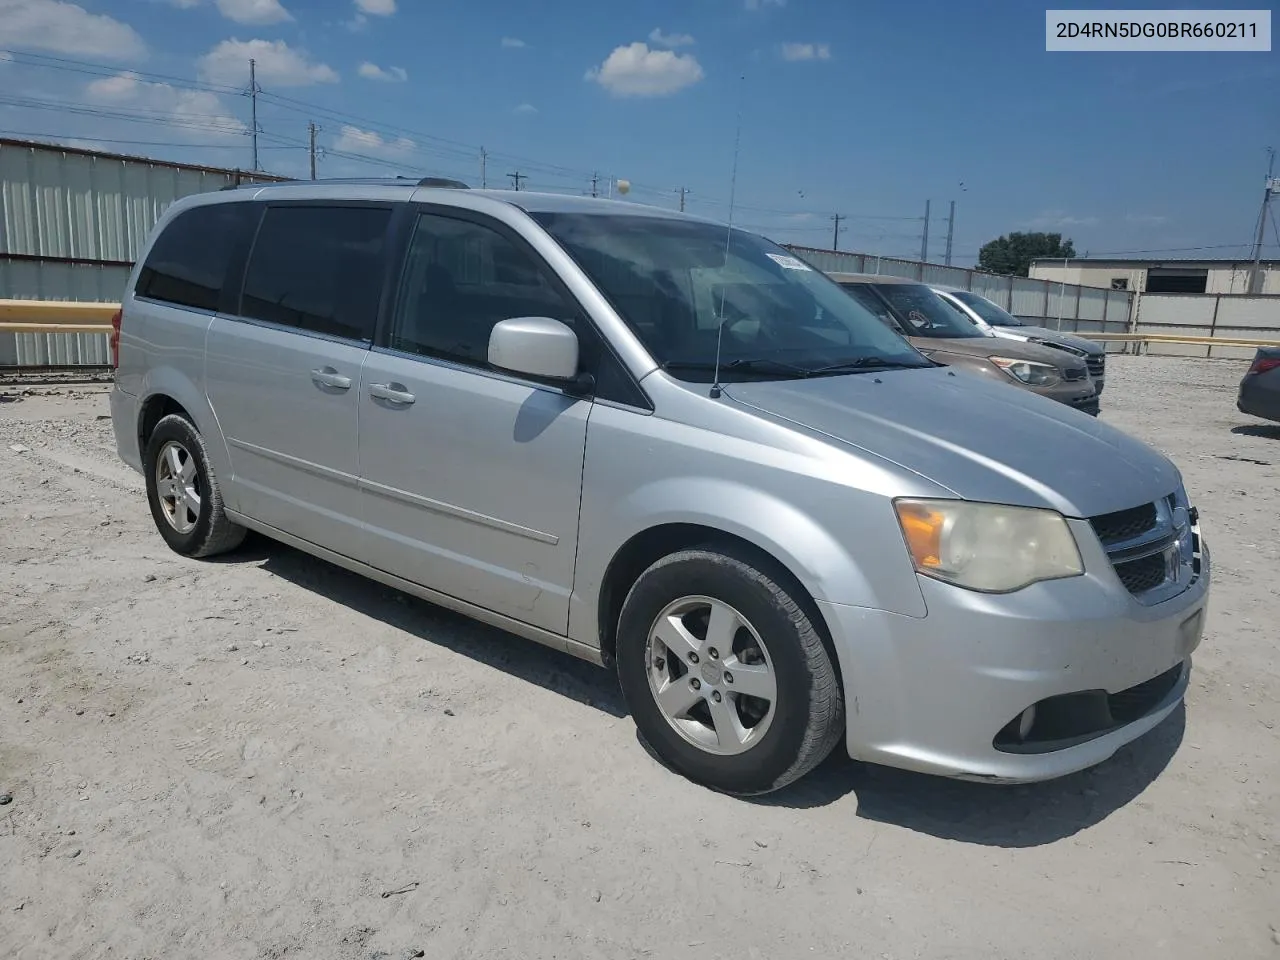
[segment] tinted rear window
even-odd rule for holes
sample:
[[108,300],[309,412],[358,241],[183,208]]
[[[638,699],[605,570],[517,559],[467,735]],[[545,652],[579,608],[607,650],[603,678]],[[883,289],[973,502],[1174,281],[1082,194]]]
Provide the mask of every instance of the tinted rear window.
[[229,263],[238,244],[246,238],[251,219],[257,210],[251,203],[221,203],[196,207],[175,217],[155,241],[140,272],[135,295],[177,305],[211,311],[217,311]]
[[389,208],[358,206],[323,207],[325,206],[270,206],[259,229],[247,267],[240,313],[244,316],[322,334],[364,341],[372,339],[385,265],[387,228],[392,214]]

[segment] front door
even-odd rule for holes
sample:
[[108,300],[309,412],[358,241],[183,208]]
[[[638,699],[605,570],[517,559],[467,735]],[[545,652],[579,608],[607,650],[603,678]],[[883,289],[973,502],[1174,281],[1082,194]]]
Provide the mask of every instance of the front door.
[[483,220],[421,213],[414,228],[385,348],[375,347],[364,364],[360,387],[359,442],[361,500],[373,565],[456,598],[557,633],[565,633],[574,572],[586,430],[591,401],[489,368],[486,361],[489,332],[499,320],[523,316],[548,316],[573,324],[582,322],[548,280],[547,268],[509,234]]
[[239,512],[311,542],[348,554],[358,554],[359,520],[357,427],[361,371],[373,335],[382,285],[390,207],[294,205],[284,204],[267,208],[248,262],[240,305],[234,316],[217,316],[209,329],[206,346],[207,393],[229,449],[232,472],[227,484],[228,505]]

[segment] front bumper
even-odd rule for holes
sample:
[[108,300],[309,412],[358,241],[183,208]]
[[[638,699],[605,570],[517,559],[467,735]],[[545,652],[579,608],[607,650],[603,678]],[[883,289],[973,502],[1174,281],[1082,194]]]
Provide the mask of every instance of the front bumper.
[[1094,416],[1098,415],[1100,403],[1095,385],[1091,379],[1071,381],[1062,381],[1050,387],[1024,387],[1040,395]]
[[[831,629],[845,684],[848,753],[856,759],[945,776],[1001,782],[1027,782],[1051,779],[1094,766],[1157,725],[1180,704],[1189,678],[1190,658],[1201,639],[1208,601],[1209,555],[1203,544],[1200,575],[1184,592],[1160,604],[1144,607],[1127,592],[1105,559],[1081,577],[1042,583],[1005,595],[979,594],[920,577],[929,614],[921,619],[825,602],[818,603]],[[1115,718],[1011,749],[1008,734],[1024,710],[1052,698],[1051,706],[1083,702],[1114,705]]]

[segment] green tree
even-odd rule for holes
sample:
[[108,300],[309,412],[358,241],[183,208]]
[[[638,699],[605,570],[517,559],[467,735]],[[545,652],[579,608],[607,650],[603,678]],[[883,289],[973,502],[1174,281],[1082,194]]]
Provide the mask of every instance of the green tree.
[[978,263],[980,269],[994,273],[1027,276],[1032,259],[1043,258],[1074,258],[1076,255],[1072,240],[1068,239],[1064,241],[1061,234],[1036,232],[1032,233],[1013,232],[991,241],[980,248]]

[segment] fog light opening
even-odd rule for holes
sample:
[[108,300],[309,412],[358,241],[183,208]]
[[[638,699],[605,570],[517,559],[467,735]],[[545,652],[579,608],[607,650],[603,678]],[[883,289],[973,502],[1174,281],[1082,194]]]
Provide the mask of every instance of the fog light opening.
[[1018,720],[1017,734],[1019,740],[1025,742],[1030,734],[1035,722],[1036,714],[1036,706],[1032,705],[1022,712]]

